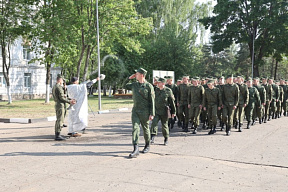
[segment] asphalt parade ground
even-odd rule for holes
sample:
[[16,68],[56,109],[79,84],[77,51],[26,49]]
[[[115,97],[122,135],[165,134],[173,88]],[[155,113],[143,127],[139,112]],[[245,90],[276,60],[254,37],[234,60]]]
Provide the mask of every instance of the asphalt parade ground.
[[[230,136],[225,136],[225,132],[218,131],[213,135],[208,135],[208,130],[201,130],[195,135],[182,132],[181,128],[174,127],[171,132],[168,146],[163,145],[164,137],[159,132],[155,140],[155,144],[151,146],[150,153],[140,155],[134,159],[129,159],[128,155],[133,149],[132,145],[130,111],[124,111],[104,114],[89,115],[89,127],[86,134],[79,138],[70,138],[65,141],[54,141],[54,122],[41,122],[29,124],[0,123],[0,191],[7,192],[60,192],[129,191],[169,191],[219,191],[223,192],[230,191],[278,191],[288,191],[288,116],[273,120],[261,125],[257,123],[248,130],[244,128],[242,133],[233,128]],[[141,133],[140,142],[140,150],[144,148],[144,139]],[[62,135],[67,135],[67,127],[61,131]]]

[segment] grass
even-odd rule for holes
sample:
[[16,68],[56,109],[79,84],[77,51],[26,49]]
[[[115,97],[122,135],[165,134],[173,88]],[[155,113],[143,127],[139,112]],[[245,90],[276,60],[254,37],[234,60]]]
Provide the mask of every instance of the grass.
[[[7,104],[7,102],[0,102],[0,118],[29,118],[33,119],[38,118],[42,118],[50,116],[55,116],[54,103],[53,99],[50,99],[50,103],[49,104],[45,104],[45,100],[43,99],[37,99],[33,100],[29,100],[13,101],[12,104]],[[130,108],[134,105],[132,99],[116,99],[112,97],[101,96],[101,110],[105,110],[123,108],[127,107]],[[88,103],[93,111],[96,112],[98,111],[98,96],[93,96],[95,97],[88,97]],[[89,107],[89,111],[90,113],[90,109]]]

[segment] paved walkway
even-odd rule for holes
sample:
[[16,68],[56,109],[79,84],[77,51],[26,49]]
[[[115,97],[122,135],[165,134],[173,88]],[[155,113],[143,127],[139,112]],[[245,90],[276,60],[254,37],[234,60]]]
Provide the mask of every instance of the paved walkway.
[[[288,116],[260,125],[256,124],[250,130],[244,129],[241,134],[233,130],[231,136],[224,136],[224,132],[219,131],[214,135],[207,135],[208,130],[200,131],[197,135],[181,132],[183,130],[175,127],[172,131],[168,146],[164,146],[161,132],[157,137],[150,153],[141,155],[135,159],[127,159],[128,155],[132,151],[130,111],[103,114],[91,115],[87,133],[80,138],[71,138],[64,142],[54,142],[53,130],[54,122],[42,122],[31,124],[0,123],[0,191],[7,192],[14,192],[18,191],[25,192],[59,192],[128,191],[213,191],[278,191],[287,191],[288,169]],[[140,140],[141,150],[144,145],[144,139],[141,135]],[[63,128],[62,134],[67,134],[67,128]]]

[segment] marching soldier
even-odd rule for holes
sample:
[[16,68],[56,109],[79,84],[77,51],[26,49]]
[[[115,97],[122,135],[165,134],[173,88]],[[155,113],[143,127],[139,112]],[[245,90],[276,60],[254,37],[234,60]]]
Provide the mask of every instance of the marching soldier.
[[160,119],[162,126],[162,133],[164,137],[164,145],[168,144],[169,131],[168,124],[168,112],[170,116],[170,113],[173,119],[176,114],[176,109],[174,101],[175,99],[171,89],[165,86],[166,79],[162,78],[158,78],[158,86],[155,90],[155,116],[153,120],[152,119],[151,132],[151,143],[154,143],[155,136],[157,135],[158,131],[158,123]]
[[284,98],[284,91],[282,86],[279,86],[279,81],[276,82],[278,87],[279,87],[279,98],[278,102],[276,102],[277,109],[276,114],[276,115],[279,119],[281,117],[282,109],[282,105]]
[[[239,125],[238,130],[240,133],[242,130],[241,128],[243,124],[244,114],[244,109],[247,105],[249,101],[249,93],[248,88],[246,84],[244,84],[244,78],[242,76],[238,76],[237,79],[238,79],[239,97],[239,101],[237,109],[236,118],[237,116],[236,123],[236,127],[235,127],[236,129],[238,124]],[[237,120],[238,118],[238,122]]]
[[220,90],[218,88],[214,87],[214,82],[215,81],[211,80],[206,84],[208,84],[208,88],[205,89],[204,99],[203,106],[203,110],[206,111],[207,111],[208,119],[208,127],[210,128],[209,135],[212,134],[216,133],[217,115],[217,110],[220,110],[222,105],[222,98]]
[[179,115],[179,121],[183,122],[182,127],[186,133],[187,132],[188,132],[189,113],[188,106],[188,89],[189,87],[188,82],[189,76],[183,76],[183,83],[178,86],[178,90],[177,103]]
[[[224,76],[221,76],[218,81],[218,85],[216,86],[220,91],[222,96],[223,89],[224,84],[225,86],[225,81],[224,83],[225,79]],[[222,114],[223,110],[221,107],[221,109],[217,111],[217,116],[219,120],[220,124],[221,130],[222,131],[224,127],[224,123],[222,121]]]
[[[207,111],[202,110],[201,114],[200,118],[201,116],[201,122],[203,122],[202,129],[206,129],[207,126],[206,125],[208,124],[207,119]],[[202,82],[201,84],[203,87],[205,91],[208,87],[207,83],[209,79],[210,78],[204,78],[206,79],[202,79]]]
[[[166,76],[166,87],[170,88],[172,91],[174,98],[174,102],[175,104],[177,100],[178,90],[177,85],[175,84],[173,84],[173,77],[171,76]],[[176,117],[174,118],[169,118],[168,122],[168,126],[172,128],[171,129],[173,128],[175,123]]]
[[226,134],[228,137],[231,133],[231,126],[232,126],[235,109],[237,108],[239,100],[239,90],[237,86],[233,82],[233,75],[229,75],[231,76],[227,76],[226,83],[228,83],[223,86],[223,96],[222,94],[223,102],[223,121],[226,125]]
[[199,119],[202,108],[203,103],[204,99],[204,90],[203,86],[199,85],[199,78],[192,78],[192,84],[189,88],[188,93],[188,99],[189,117],[192,122],[192,129],[195,130],[191,133],[196,134],[197,132],[197,128],[199,125]]
[[152,120],[155,115],[155,105],[154,100],[155,96],[153,86],[145,80],[147,72],[144,68],[139,68],[136,73],[130,76],[129,79],[133,79],[136,78],[136,82],[126,84],[126,89],[132,90],[133,94],[132,98],[134,103],[132,111],[132,124],[133,128],[132,133],[132,142],[134,146],[134,151],[128,156],[133,159],[139,155],[139,149],[138,142],[139,144],[140,127],[140,123],[143,130],[145,141],[145,146],[142,152],[144,153],[148,153],[150,149],[150,137],[149,120]]
[[259,107],[257,104],[257,102],[255,107],[254,109],[253,116],[253,120],[252,125],[256,124],[255,123],[256,117],[260,118],[259,119],[259,124],[262,124],[262,117],[264,113],[264,109],[263,109],[266,103],[266,91],[264,87],[259,84],[259,78],[257,77],[253,79],[253,82],[254,86],[258,91],[260,96],[261,104]]
[[270,104],[272,100],[272,86],[267,83],[267,78],[263,77],[262,80],[262,85],[265,89],[266,93],[266,101],[265,105],[264,114],[262,120],[265,123],[267,123],[267,120],[270,121],[270,117],[268,117],[269,115]]
[[245,109],[245,115],[248,122],[247,123],[247,129],[249,129],[251,125],[251,122],[254,109],[256,106],[260,107],[261,105],[261,101],[259,93],[257,89],[258,88],[253,87],[252,84],[252,78],[248,78],[246,83],[248,88],[249,94],[249,102]]
[[281,107],[282,105],[283,112],[283,116],[286,116],[287,112],[287,108],[288,92],[288,87],[285,83],[285,80],[283,79],[280,80],[280,85],[283,89],[283,101]]
[[276,102],[278,102],[279,98],[279,88],[275,83],[274,85],[274,81],[273,78],[269,78],[268,82],[270,86],[271,84],[272,88],[272,100],[270,106],[270,112],[269,116],[273,115],[272,116],[272,119],[276,119],[277,118],[276,115]]

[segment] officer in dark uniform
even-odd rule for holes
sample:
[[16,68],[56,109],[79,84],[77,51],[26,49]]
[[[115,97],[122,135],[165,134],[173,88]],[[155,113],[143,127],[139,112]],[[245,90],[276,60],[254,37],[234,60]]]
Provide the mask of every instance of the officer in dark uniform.
[[177,107],[178,105],[179,119],[182,123],[183,121],[183,128],[185,132],[188,132],[189,113],[188,104],[188,93],[189,83],[188,85],[189,76],[183,76],[183,83],[178,86]]
[[[175,104],[177,100],[178,90],[177,85],[175,84],[173,84],[173,77],[171,76],[166,76],[166,87],[170,88],[172,91],[174,98],[174,102]],[[173,118],[169,118],[168,122],[168,126],[172,128],[170,129],[173,129],[176,119],[176,116]]]
[[273,78],[269,78],[268,82],[270,86],[271,84],[272,88],[272,100],[270,106],[270,113],[269,117],[270,116],[272,115],[272,119],[276,119],[277,118],[276,113],[276,102],[278,102],[279,98],[279,89],[278,85],[274,84],[274,82]]
[[259,124],[262,124],[262,117],[264,113],[264,109],[266,102],[266,91],[264,87],[260,85],[259,80],[258,76],[257,78],[256,76],[253,80],[253,85],[258,91],[260,96],[261,104],[259,107],[257,104],[257,102],[255,107],[254,109],[253,116],[252,125],[254,125],[257,117],[259,118]]
[[267,83],[267,79],[269,78],[263,77],[262,80],[262,85],[265,89],[266,93],[266,101],[265,105],[264,114],[262,118],[262,121],[265,123],[267,123],[267,120],[270,121],[269,114],[270,104],[272,100],[272,95],[273,89],[272,91],[272,86]]

